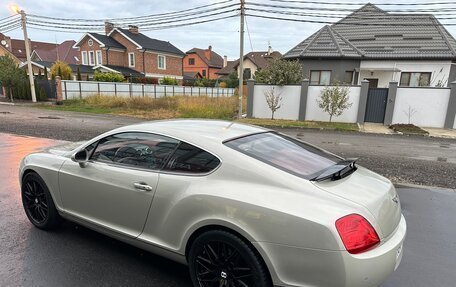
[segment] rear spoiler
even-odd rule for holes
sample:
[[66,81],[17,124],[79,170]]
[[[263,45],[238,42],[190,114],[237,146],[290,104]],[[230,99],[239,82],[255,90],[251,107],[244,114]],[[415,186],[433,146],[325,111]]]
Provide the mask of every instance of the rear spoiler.
[[338,180],[347,176],[357,170],[356,161],[359,159],[355,158],[357,159],[349,159],[343,160],[328,168],[324,170],[317,176],[309,180],[318,182],[330,179],[333,181]]

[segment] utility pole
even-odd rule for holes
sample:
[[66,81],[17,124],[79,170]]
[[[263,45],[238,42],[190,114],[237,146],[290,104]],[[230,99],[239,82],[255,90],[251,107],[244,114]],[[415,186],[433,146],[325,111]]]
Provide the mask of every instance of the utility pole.
[[242,117],[242,110],[243,90],[243,86],[244,78],[243,80],[244,71],[243,67],[244,47],[244,20],[245,12],[244,7],[245,3],[244,0],[240,0],[241,4],[240,11],[240,48],[239,69],[239,112],[238,116],[240,120]]
[[24,10],[20,10],[22,26],[24,37],[26,52],[27,59],[28,73],[30,85],[31,90],[32,102],[36,102],[36,97],[34,81],[33,76],[33,71],[31,63],[30,50],[30,45],[26,27],[26,15]]

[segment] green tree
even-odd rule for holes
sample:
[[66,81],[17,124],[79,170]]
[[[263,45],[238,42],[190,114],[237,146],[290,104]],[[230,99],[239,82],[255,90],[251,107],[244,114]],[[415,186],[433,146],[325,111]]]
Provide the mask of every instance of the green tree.
[[47,67],[44,67],[44,79],[46,80],[50,79],[48,77]]
[[48,99],[45,91],[43,87],[40,87],[38,95],[38,101],[47,101],[47,99]]
[[300,84],[303,78],[302,67],[298,60],[294,61],[290,61],[281,59],[276,59],[271,61],[267,67],[261,70],[258,70],[255,74],[255,78],[257,83],[283,86],[281,85],[287,85]]
[[42,78],[41,69],[38,70],[38,76],[37,74],[38,79],[41,79]]
[[121,82],[125,81],[125,79],[123,75],[118,73],[110,72],[101,72],[97,70],[98,71],[95,71],[93,79],[95,80],[93,81],[108,82]]
[[21,84],[25,82],[26,77],[24,71],[21,70],[16,63],[10,56],[6,55],[7,56],[0,56],[0,82],[1,86],[5,87],[7,91],[7,94],[12,100],[13,96],[11,92],[15,87],[16,92],[20,89],[16,88]]
[[80,69],[81,68],[77,67],[77,81],[82,81],[81,72],[80,74]]
[[52,66],[50,70],[51,70],[51,74],[53,79],[56,77],[54,76],[60,76],[62,80],[70,80],[72,75],[72,70],[70,66],[66,63],[62,61],[58,60]]
[[349,86],[341,86],[337,84],[334,86],[329,86],[324,88],[317,102],[320,108],[324,111],[329,114],[330,118],[329,117],[329,122],[331,122],[333,116],[340,116],[344,111],[352,106],[352,103],[349,103]]
[[227,85],[228,88],[237,88],[239,85],[239,81],[238,76],[236,71],[235,71],[231,73],[230,73],[226,79],[225,81]]

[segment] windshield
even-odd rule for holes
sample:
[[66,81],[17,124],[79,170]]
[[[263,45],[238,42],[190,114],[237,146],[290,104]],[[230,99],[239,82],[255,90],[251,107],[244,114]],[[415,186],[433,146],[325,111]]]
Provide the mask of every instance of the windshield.
[[332,166],[341,160],[341,159],[322,150],[289,137],[274,133],[269,132],[267,133],[255,134],[232,140],[225,143],[225,145],[266,163],[295,175],[309,179],[328,167]]

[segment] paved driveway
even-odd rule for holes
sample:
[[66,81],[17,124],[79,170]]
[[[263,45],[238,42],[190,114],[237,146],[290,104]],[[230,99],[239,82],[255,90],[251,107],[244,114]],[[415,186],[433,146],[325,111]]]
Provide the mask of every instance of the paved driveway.
[[[0,133],[0,238],[0,286],[190,286],[188,272],[185,266],[170,261],[135,248],[72,223],[66,222],[61,229],[53,232],[45,232],[32,227],[22,210],[17,177],[17,170],[20,159],[26,154],[58,143],[58,141],[39,138],[17,136]],[[383,286],[412,286],[416,287],[441,286],[455,286],[456,278],[456,232],[454,216],[456,208],[456,193],[442,190],[409,188],[399,188],[398,191],[402,201],[403,211],[408,223],[408,234],[405,244],[403,261],[399,268]]]

